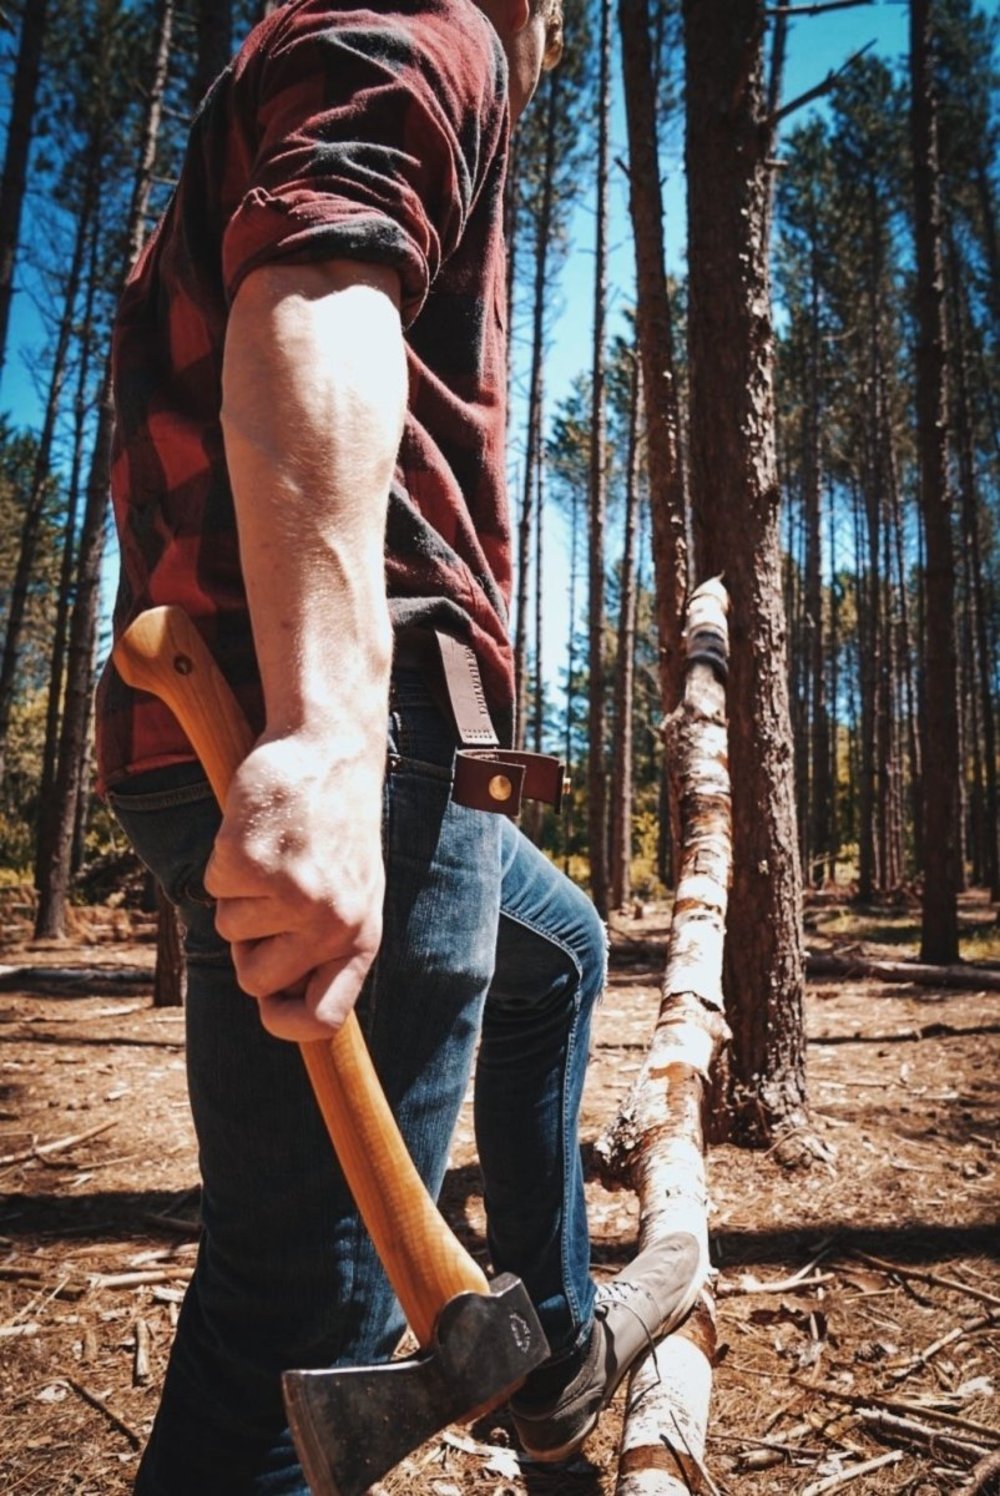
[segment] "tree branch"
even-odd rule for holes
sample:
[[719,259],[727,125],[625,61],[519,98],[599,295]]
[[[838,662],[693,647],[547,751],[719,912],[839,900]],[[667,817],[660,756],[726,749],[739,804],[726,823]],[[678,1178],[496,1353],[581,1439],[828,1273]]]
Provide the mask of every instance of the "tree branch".
[[816,86],[776,111],[771,118],[770,123],[772,128],[787,116],[807,103],[830,92],[839,78],[875,44],[873,40],[857,51],[842,64],[840,68],[833,70]]
[[819,0],[819,3],[798,5],[781,5],[768,9],[765,13],[768,19],[780,17],[815,16],[827,12],[856,7],[862,5],[869,6],[875,3],[875,0]]

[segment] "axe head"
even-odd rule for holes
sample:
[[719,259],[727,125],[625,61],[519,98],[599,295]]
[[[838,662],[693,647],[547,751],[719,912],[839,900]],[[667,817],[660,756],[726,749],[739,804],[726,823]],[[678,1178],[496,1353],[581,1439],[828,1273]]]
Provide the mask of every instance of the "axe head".
[[313,1496],[360,1496],[406,1455],[446,1425],[500,1404],[549,1353],[548,1344],[522,1281],[506,1273],[492,1282],[490,1295],[467,1292],[454,1296],[439,1313],[432,1344],[416,1357],[373,1367],[294,1371],[283,1375],[283,1391],[289,1426]]

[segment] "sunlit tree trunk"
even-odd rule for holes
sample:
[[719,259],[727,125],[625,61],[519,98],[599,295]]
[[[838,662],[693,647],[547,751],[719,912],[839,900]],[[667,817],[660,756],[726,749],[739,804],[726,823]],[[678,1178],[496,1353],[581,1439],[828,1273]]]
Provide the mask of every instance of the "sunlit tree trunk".
[[601,0],[600,67],[598,114],[597,193],[589,499],[589,593],[588,834],[591,893],[599,913],[605,918],[608,911],[608,864],[607,777],[605,768],[604,575],[606,492],[606,437],[605,348],[608,229],[608,161],[610,112],[610,0]]
[[84,312],[78,332],[80,350],[76,382],[73,447],[58,594],[49,677],[45,738],[39,799],[40,809],[34,868],[35,889],[41,890],[49,867],[59,816],[55,790],[62,709],[63,683],[68,643],[67,634],[75,572],[77,518],[82,477],[88,406],[87,395],[94,339],[94,304],[98,285],[97,262],[100,238],[99,213],[95,210],[90,236],[90,263],[86,288]]
[[560,75],[557,69],[547,75],[545,87],[546,129],[542,195],[535,227],[535,265],[532,325],[532,344],[527,423],[527,436],[518,539],[518,583],[514,646],[514,663],[517,694],[517,743],[522,749],[527,743],[528,717],[528,675],[527,652],[530,589],[529,580],[537,463],[542,441],[542,406],[545,310],[554,187],[556,133],[559,120]]
[[629,197],[636,263],[636,329],[645,395],[644,404],[662,700],[665,712],[678,704],[683,686],[682,622],[687,589],[686,501],[679,405],[674,367],[672,317],[665,265],[662,192],[656,130],[656,91],[647,0],[618,0],[629,151]]
[[726,1011],[734,1034],[730,1102],[733,1134],[744,1142],[761,1143],[801,1126],[806,1112],[800,869],[796,826],[779,535],[779,499],[775,456],[768,234],[771,139],[762,78],[765,7],[761,0],[685,0],[688,219],[690,292],[691,480],[699,569],[704,575],[724,574],[733,605],[729,693],[734,847],[734,874],[725,956]]
[[931,10],[929,0],[911,0],[911,122],[914,180],[914,215],[918,341],[916,355],[917,440],[920,475],[920,496],[926,548],[925,710],[924,757],[924,881],[921,942],[922,961],[950,964],[958,959],[957,893],[960,881],[958,830],[959,808],[959,730],[958,726],[954,562],[948,468],[946,360],[936,117],[931,49]]
[[613,799],[611,821],[610,893],[612,906],[619,909],[627,907],[631,895],[632,785],[634,666],[636,615],[636,540],[639,476],[639,451],[638,430],[641,399],[641,376],[638,366],[634,361],[629,426],[629,441],[615,682],[615,730],[612,773]]
[[983,746],[981,764],[984,783],[982,815],[978,829],[981,840],[982,875],[994,899],[1000,899],[1000,802],[998,790],[996,724],[992,684],[994,676],[989,628],[989,601],[984,583],[980,531],[982,502],[977,477],[973,439],[961,267],[956,248],[952,242],[949,258],[953,306],[955,394],[959,484],[962,498],[962,533],[968,577],[967,608],[972,617],[970,668],[968,674],[968,695],[977,698]]

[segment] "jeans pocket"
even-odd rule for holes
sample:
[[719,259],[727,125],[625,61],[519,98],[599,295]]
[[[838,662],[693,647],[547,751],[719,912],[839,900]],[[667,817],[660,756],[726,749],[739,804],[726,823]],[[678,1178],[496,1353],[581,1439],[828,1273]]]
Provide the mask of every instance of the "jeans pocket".
[[188,764],[151,772],[108,791],[109,803],[141,860],[153,872],[169,900],[177,907],[185,929],[185,945],[189,962],[203,960],[222,963],[228,960],[228,947],[214,931],[214,901],[204,887],[204,874],[222,816],[200,766]]
[[199,766],[179,765],[167,770],[156,770],[134,776],[108,789],[107,798],[117,817],[122,810],[128,813],[161,811],[199,803],[214,798],[212,789]]

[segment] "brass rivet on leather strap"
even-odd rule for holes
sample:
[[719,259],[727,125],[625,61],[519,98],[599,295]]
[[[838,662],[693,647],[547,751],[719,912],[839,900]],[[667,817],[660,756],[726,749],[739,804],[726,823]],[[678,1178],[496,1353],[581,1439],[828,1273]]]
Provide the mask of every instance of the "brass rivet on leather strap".
[[497,801],[506,801],[511,797],[513,790],[511,781],[506,775],[498,774],[489,779],[488,788],[491,798]]

